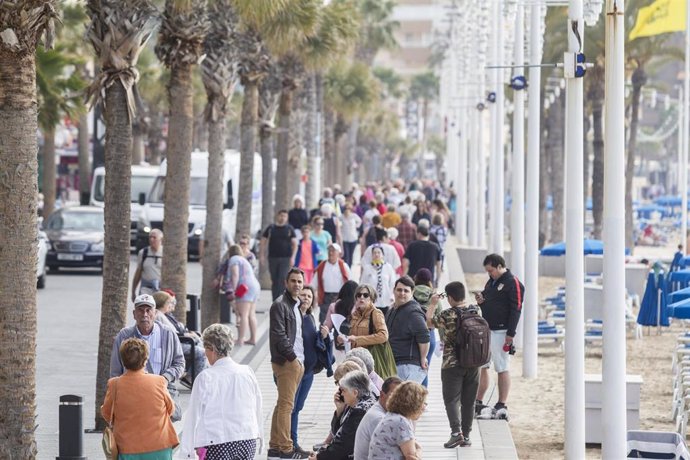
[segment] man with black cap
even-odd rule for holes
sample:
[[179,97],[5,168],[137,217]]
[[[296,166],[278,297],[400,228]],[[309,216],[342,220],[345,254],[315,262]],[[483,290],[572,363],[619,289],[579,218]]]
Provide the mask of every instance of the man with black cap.
[[146,294],[142,294],[135,298],[133,314],[135,321],[135,325],[121,329],[114,339],[110,367],[110,378],[121,376],[124,372],[124,367],[121,361],[119,351],[121,345],[125,340],[133,337],[146,341],[149,348],[149,359],[146,364],[146,371],[151,374],[162,375],[168,382],[168,390],[175,403],[175,411],[171,417],[173,421],[181,420],[181,409],[177,401],[178,393],[174,383],[182,376],[185,370],[185,361],[181,344],[175,331],[156,322],[156,305],[153,296]]

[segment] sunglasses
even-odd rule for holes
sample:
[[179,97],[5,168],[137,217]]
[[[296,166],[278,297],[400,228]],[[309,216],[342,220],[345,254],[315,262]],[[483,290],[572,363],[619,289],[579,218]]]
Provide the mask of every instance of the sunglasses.
[[360,292],[355,295],[356,298],[369,298],[370,296],[371,295],[367,292]]

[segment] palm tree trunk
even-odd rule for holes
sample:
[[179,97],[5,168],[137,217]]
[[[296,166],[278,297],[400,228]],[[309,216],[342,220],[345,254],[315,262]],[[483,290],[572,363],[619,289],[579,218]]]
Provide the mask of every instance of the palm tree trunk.
[[44,130],[43,163],[43,182],[42,186],[44,198],[43,213],[45,219],[55,210],[56,194],[56,167],[55,128],[52,127]]
[[0,304],[0,345],[0,359],[5,377],[0,387],[0,404],[3,414],[0,419],[0,459],[34,459],[38,456],[35,439],[36,419],[36,320],[37,200],[37,103],[34,53],[27,53],[19,57],[5,49],[0,54],[0,147],[0,169],[3,179],[0,183],[0,248],[0,263],[3,268],[0,278],[0,290],[2,297]]
[[100,414],[100,407],[103,403],[108,381],[113,338],[126,323],[125,318],[128,298],[129,278],[129,257],[130,239],[129,226],[122,223],[130,221],[130,211],[132,128],[128,110],[126,92],[121,82],[117,81],[106,89],[105,122],[106,120],[105,165],[108,172],[104,184],[105,242],[98,355],[95,408],[95,421],[96,429],[103,430],[105,423]]
[[253,185],[254,155],[256,151],[256,143],[259,105],[258,82],[247,79],[244,85],[244,95],[241,118],[241,159],[237,211],[235,241],[239,240],[241,234],[249,234],[251,230],[252,195]]
[[317,182],[319,178],[317,172],[318,159],[317,158],[319,138],[318,134],[318,122],[319,118],[316,89],[316,76],[311,74],[306,83],[305,87],[307,119],[305,127],[305,141],[307,156],[307,179],[305,199],[305,207],[308,209],[314,206],[318,200],[318,186]]
[[325,115],[324,126],[324,155],[323,170],[324,184],[333,184],[337,181],[334,174],[336,159],[335,139],[334,130],[335,118],[334,114],[331,110],[327,110]]
[[141,164],[144,160],[144,127],[141,121],[138,120],[133,123],[133,137],[132,160],[132,164],[137,165]]
[[564,93],[556,101],[553,110],[550,114],[553,119],[553,123],[549,132],[548,142],[549,154],[551,161],[551,170],[552,186],[551,191],[553,199],[553,205],[550,241],[563,241],[564,237],[564,180],[565,176],[564,171]]
[[[262,231],[274,222],[274,176],[273,169],[274,145],[271,130],[268,126],[262,124],[260,131],[260,136],[262,164]],[[270,289],[271,285],[271,281],[267,264],[260,263],[260,275],[259,277],[262,289]]]
[[[162,286],[173,290],[184,307],[187,293],[186,277],[188,238],[191,157],[193,134],[193,106],[192,65],[175,62],[171,67],[168,89],[170,110],[167,158],[166,182],[164,201],[164,254],[162,268]],[[176,308],[175,315],[180,322],[186,322],[186,308]]]
[[218,120],[209,120],[209,153],[206,201],[206,217],[204,233],[204,248],[202,262],[202,307],[201,312],[202,330],[210,325],[220,321],[220,307],[218,291],[213,285],[222,250],[221,245],[223,202],[223,180],[224,156],[226,133],[226,125],[225,116],[218,116]]
[[637,136],[639,121],[639,111],[641,96],[641,90],[646,82],[647,77],[644,68],[638,64],[631,77],[632,87],[632,100],[630,128],[627,152],[625,182],[625,215],[626,237],[626,246],[631,252],[634,251],[634,235],[632,201],[633,201],[632,192],[633,181],[635,170],[635,164]]
[[90,151],[88,121],[88,114],[85,112],[79,115],[78,142],[79,181],[80,187],[80,204],[85,205],[89,205],[90,195],[90,182],[91,172]]
[[594,224],[593,235],[594,239],[601,239],[603,227],[603,202],[604,180],[604,154],[603,121],[603,104],[601,99],[592,99],[593,139],[592,186],[592,211]]
[[276,177],[275,206],[279,209],[288,209],[290,205],[290,199],[288,187],[288,181],[298,179],[294,177],[289,177],[289,159],[291,114],[292,110],[292,102],[294,89],[291,87],[285,87],[282,91],[280,96],[279,113],[279,131],[277,141],[277,168]]

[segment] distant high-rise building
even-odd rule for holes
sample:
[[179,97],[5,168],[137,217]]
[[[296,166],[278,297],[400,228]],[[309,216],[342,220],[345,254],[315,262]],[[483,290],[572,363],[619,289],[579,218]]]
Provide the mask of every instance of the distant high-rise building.
[[432,52],[432,45],[439,30],[447,29],[447,10],[445,6],[449,4],[449,0],[397,0],[397,4],[392,15],[391,19],[401,24],[395,31],[395,37],[398,43],[398,47],[392,50],[381,50],[377,55],[375,61],[376,66],[391,68],[401,75],[407,77],[427,71],[430,67],[429,62]]

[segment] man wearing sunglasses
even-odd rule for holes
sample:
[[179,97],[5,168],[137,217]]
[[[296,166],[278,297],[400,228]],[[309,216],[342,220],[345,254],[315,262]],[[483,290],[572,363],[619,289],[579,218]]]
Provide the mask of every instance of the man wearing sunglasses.
[[414,287],[414,281],[408,276],[403,276],[397,280],[394,286],[394,303],[388,310],[386,314],[386,325],[388,329],[390,343],[394,356],[399,377],[403,380],[410,380],[421,384],[427,375],[428,365],[426,357],[429,349],[430,337],[425,315],[420,305],[413,299],[412,294]]

